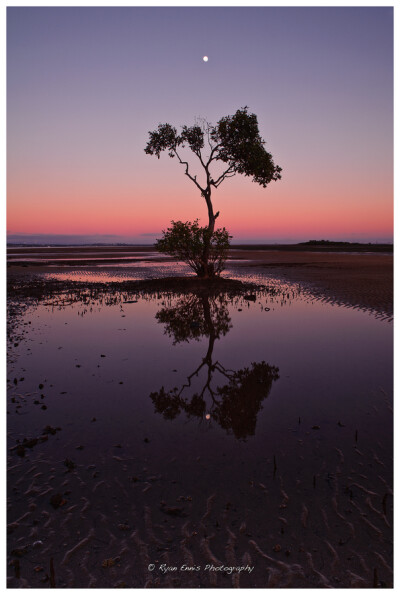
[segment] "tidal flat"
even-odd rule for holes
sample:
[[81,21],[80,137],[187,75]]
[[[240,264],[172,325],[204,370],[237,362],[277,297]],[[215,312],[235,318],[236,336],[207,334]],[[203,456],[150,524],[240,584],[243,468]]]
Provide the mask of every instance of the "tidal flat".
[[[8,515],[8,587],[170,587],[337,588],[393,586],[393,324],[387,284],[381,287],[383,299],[376,303],[377,287],[347,295],[326,272],[325,287],[312,274],[312,266],[284,266],[299,260],[282,254],[261,260],[243,251],[233,255],[224,276],[234,280],[206,289],[193,281],[186,286],[169,281],[170,275],[185,274],[184,265],[146,255],[136,262],[35,263],[25,259],[9,267],[7,411]],[[309,261],[321,276],[321,259],[311,254]],[[326,270],[333,269],[333,259],[327,255]],[[359,283],[365,279],[365,260]],[[361,256],[348,255],[351,263]]]

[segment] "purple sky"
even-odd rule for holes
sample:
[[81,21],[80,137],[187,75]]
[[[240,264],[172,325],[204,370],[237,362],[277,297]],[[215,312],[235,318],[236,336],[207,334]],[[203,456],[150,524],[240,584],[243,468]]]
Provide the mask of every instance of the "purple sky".
[[393,158],[393,8],[269,8],[205,8],[34,8],[12,7],[7,9],[8,191],[8,233],[13,234],[110,234],[142,243],[168,225],[171,219],[205,217],[205,206],[175,160],[150,158],[144,152],[148,132],[162,122],[191,125],[197,115],[214,122],[246,105],[258,116],[260,131],[277,163],[283,167],[283,179],[265,190],[238,176],[224,184],[215,196],[215,207],[221,211],[220,225],[227,225],[238,241],[297,241],[320,238],[371,241],[392,240]]

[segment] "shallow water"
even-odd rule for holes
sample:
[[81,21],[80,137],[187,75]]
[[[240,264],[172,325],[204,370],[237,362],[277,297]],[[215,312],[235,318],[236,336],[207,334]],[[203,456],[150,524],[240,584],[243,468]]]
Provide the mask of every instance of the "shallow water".
[[43,276],[48,279],[54,279],[62,281],[74,281],[90,283],[122,282],[130,280],[140,280],[172,276],[187,275],[187,276],[194,275],[186,264],[174,262],[151,262],[147,260],[135,262],[133,266],[131,262],[125,263],[122,262],[114,265],[106,264],[85,266],[81,268],[75,267],[70,270],[66,267],[62,270],[56,265],[54,265],[56,270],[52,271],[49,265],[48,270]]
[[116,256],[110,256],[109,254],[93,256],[89,255],[76,257],[76,256],[65,253],[63,253],[53,257],[31,256],[20,255],[14,256],[13,255],[8,257],[8,262],[28,262],[32,264],[37,263],[56,263],[61,260],[68,260],[68,262],[72,262],[77,264],[81,261],[87,262],[88,261],[106,261],[111,263],[114,261],[131,261],[135,263],[144,259],[149,260],[155,259],[160,260],[167,257],[159,253],[152,253],[141,253],[136,257],[131,254],[127,256],[120,255]]
[[[64,294],[22,310],[13,331],[8,380],[9,502],[9,585],[39,587],[45,585],[68,586],[257,587],[356,587],[389,586],[392,581],[392,325],[367,313],[318,301],[297,285],[269,280],[265,290],[243,297],[187,295]],[[39,438],[36,444],[23,444],[24,439]],[[166,572],[161,564],[178,569]],[[180,570],[183,563],[194,570]]]

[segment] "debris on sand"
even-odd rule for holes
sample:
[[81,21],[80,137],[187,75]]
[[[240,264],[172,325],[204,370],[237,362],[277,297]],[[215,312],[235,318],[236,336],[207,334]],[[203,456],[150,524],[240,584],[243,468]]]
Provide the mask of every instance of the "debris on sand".
[[66,503],[66,501],[60,493],[55,493],[57,494],[53,494],[50,499],[50,504],[54,507],[52,508],[57,509],[61,506]]
[[120,558],[109,558],[102,561],[102,567],[105,568],[113,567],[119,559]]
[[68,471],[71,471],[76,468],[76,463],[75,463],[71,460],[67,458],[64,461],[64,465],[67,467]]
[[176,517],[183,517],[187,516],[185,512],[184,511],[184,507],[173,507],[167,506],[167,505],[163,500],[160,504],[160,510],[165,514]]
[[42,430],[42,434],[44,435],[48,435],[49,434],[53,435],[57,433],[57,431],[60,431],[61,429],[62,428],[58,427],[55,428],[49,425],[48,425]]
[[31,449],[39,443],[44,442],[48,440],[48,435],[50,434],[54,435],[56,432],[62,429],[58,427],[54,428],[48,425],[42,431],[42,435],[38,437],[30,438],[24,438],[23,441],[10,449],[11,451],[15,451],[18,456],[24,457],[27,448]]

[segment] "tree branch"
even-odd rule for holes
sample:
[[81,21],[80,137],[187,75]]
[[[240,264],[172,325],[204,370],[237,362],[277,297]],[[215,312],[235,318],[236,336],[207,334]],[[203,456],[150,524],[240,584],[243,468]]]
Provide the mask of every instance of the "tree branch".
[[229,166],[229,167],[226,171],[222,173],[216,181],[212,180],[211,184],[216,188],[221,184],[223,180],[230,177],[234,177],[236,173],[232,167],[233,166]]
[[211,152],[207,163],[206,166],[208,167],[215,158],[216,160],[216,157],[214,155],[218,149],[221,145],[222,144],[218,144],[213,147],[212,146],[210,142]]
[[[234,374],[234,370],[227,369],[222,366],[218,361],[216,361],[213,366],[214,369],[216,369],[229,380],[231,379],[233,374]],[[230,375],[229,373],[230,371]]]
[[[174,148],[174,152],[178,159],[180,163],[181,164],[186,166],[186,168],[185,175],[189,177],[192,181],[198,188],[203,195],[205,191],[197,181],[196,176],[193,176],[189,174],[189,165],[187,161],[183,161],[176,150],[176,148]],[[204,166],[201,157],[200,160]]]
[[203,366],[207,363],[205,359],[202,362],[194,372],[187,377],[188,384],[183,384],[180,391],[179,390],[178,396],[180,397],[185,388],[191,387],[191,378],[192,380],[193,376],[198,375],[199,372]]
[[206,131],[208,143],[211,150],[211,151],[213,150],[213,146],[211,142],[210,135],[210,127],[208,126]]

